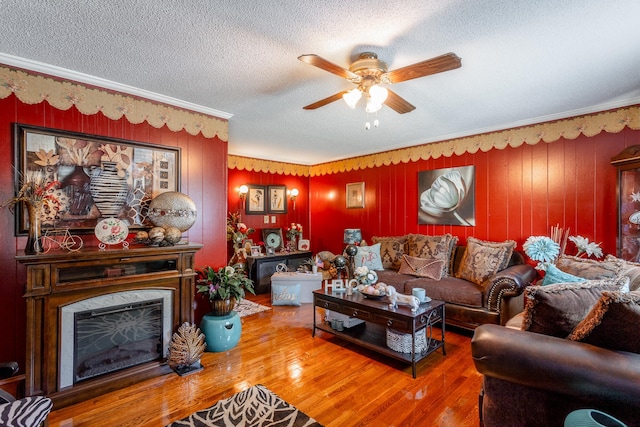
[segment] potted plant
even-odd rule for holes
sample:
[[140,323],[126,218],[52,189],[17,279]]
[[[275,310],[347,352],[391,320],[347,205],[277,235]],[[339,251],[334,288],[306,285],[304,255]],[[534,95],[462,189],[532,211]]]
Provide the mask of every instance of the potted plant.
[[219,267],[217,270],[212,267],[206,266],[201,269],[196,269],[197,274],[196,283],[197,293],[201,293],[207,296],[212,306],[213,315],[222,316],[229,314],[235,306],[236,302],[241,301],[247,291],[255,295],[253,280],[248,278],[241,265],[239,265]]

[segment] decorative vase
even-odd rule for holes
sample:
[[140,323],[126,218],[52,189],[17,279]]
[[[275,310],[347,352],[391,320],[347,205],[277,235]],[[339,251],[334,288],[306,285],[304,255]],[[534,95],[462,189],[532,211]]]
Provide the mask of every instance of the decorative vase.
[[295,235],[291,237],[288,243],[288,248],[290,252],[293,252],[297,250],[297,235],[296,237]]
[[217,316],[226,316],[232,312],[236,304],[236,297],[232,297],[227,299],[215,299],[210,301],[212,310],[212,315]]
[[76,164],[74,171],[65,177],[61,183],[61,188],[63,188],[69,200],[68,211],[71,215],[85,215],[89,212],[92,202],[90,187],[91,178],[87,175],[82,166]]
[[95,170],[91,177],[90,190],[94,203],[102,215],[106,217],[117,217],[125,202],[128,194],[128,187],[126,175],[120,176],[118,172],[117,162],[103,162],[102,167]]
[[25,202],[26,208],[27,208],[29,224],[27,241],[24,252],[30,255],[43,252],[42,244],[40,239],[41,235],[41,225],[39,213],[41,205],[41,203],[35,203]]

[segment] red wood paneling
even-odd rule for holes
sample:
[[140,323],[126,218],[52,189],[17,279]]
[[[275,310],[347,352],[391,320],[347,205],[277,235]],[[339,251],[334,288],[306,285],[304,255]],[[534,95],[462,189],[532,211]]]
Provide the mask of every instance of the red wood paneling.
[[[224,264],[227,259],[225,247],[226,191],[226,173],[227,144],[217,138],[211,139],[190,135],[186,132],[173,132],[166,128],[157,129],[145,123],[132,124],[123,119],[114,121],[99,114],[85,116],[74,108],[64,111],[54,109],[45,102],[33,105],[24,104],[12,96],[0,100],[0,161],[5,165],[13,164],[13,146],[12,123],[16,122],[59,129],[126,139],[142,142],[180,147],[182,156],[181,173],[181,191],[193,198],[198,210],[198,221],[184,236],[191,241],[205,244],[204,248],[196,257],[196,264]],[[16,249],[23,249],[26,237],[14,237],[14,218],[8,209],[0,209],[0,268],[3,278],[0,282],[0,340],[0,360],[16,360],[23,366],[25,355],[25,304],[22,297],[25,283],[25,269],[15,261]],[[0,168],[0,200],[4,201],[13,195],[13,175],[10,167]],[[91,235],[84,235],[85,243],[95,242]]]

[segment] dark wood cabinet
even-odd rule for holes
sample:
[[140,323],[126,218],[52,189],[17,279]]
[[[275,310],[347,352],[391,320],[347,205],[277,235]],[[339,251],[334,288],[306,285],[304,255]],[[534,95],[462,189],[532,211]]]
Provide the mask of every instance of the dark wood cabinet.
[[289,271],[295,271],[298,266],[311,258],[312,252],[308,251],[299,251],[288,253],[262,256],[258,257],[247,257],[247,268],[249,273],[249,277],[253,280],[256,293],[269,293],[271,289],[271,277],[276,271],[277,265],[282,263],[286,265]]

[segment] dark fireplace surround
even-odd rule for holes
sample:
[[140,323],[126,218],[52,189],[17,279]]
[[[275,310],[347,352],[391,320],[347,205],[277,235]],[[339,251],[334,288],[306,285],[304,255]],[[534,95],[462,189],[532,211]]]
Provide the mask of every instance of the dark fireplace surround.
[[[168,344],[174,331],[184,322],[194,322],[193,303],[195,274],[194,267],[195,254],[202,246],[197,243],[170,247],[131,247],[127,250],[88,248],[72,253],[61,251],[54,253],[31,255],[17,254],[17,260],[26,266],[27,340],[25,375],[25,395],[43,395],[52,398],[55,407],[60,408],[133,384],[142,380],[170,372],[166,362]],[[129,330],[133,322],[139,322],[143,315],[149,322],[142,336]],[[81,342],[80,347],[87,347],[89,354],[76,347],[78,318],[81,334],[92,333],[91,339]],[[96,328],[106,339],[93,338]],[[118,337],[109,336],[110,327]],[[109,350],[109,341],[114,341],[115,345]],[[132,340],[124,335],[139,337]],[[98,351],[90,347],[104,347]]]

